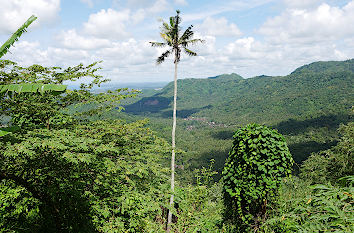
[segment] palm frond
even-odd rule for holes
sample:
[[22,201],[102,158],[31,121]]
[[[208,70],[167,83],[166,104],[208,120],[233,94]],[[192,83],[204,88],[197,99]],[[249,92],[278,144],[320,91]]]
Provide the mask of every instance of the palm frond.
[[173,28],[174,27],[176,22],[175,21],[175,17],[170,17],[170,27]]
[[197,53],[186,48],[184,48],[185,53],[189,55],[190,56],[197,56]]
[[181,10],[176,10],[177,15],[175,17],[175,21],[177,25],[180,25],[182,20],[180,16],[179,17],[180,11]]
[[188,27],[180,38],[179,41],[179,43],[183,43],[183,41],[189,40],[193,37],[194,33],[191,29],[192,29],[193,25],[192,25]]
[[169,24],[164,21],[162,21],[161,31],[164,33],[168,33],[169,32],[171,28]]
[[148,42],[150,43],[152,47],[164,47],[168,44],[161,42]]
[[185,41],[185,47],[190,46],[188,45],[193,45],[199,43],[204,43],[205,41],[206,40],[198,39],[193,39]]
[[172,22],[175,24],[171,25],[170,36],[175,45],[176,44],[178,43],[179,36],[181,28],[180,29],[181,17],[179,15],[180,11],[178,9],[177,11],[177,15],[170,18],[173,18],[173,20],[170,19],[170,21],[174,21]]
[[157,58],[156,63],[160,64],[165,61],[168,56],[172,54],[174,55],[174,63],[179,63],[182,49],[184,50],[184,52],[190,56],[197,56],[197,53],[187,48],[190,45],[195,44],[199,42],[205,42],[201,39],[192,39],[194,34],[192,30],[193,26],[189,26],[184,32],[181,37],[179,36],[181,31],[180,25],[181,21],[180,12],[178,9],[175,16],[169,18],[169,24],[161,20],[162,22],[161,31],[160,35],[164,42],[150,42],[153,47],[164,47],[169,45],[170,49],[166,51]]
[[162,54],[162,55],[157,58],[156,62],[158,65],[164,62],[167,57],[172,53],[172,49],[168,50],[163,53]]
[[160,33],[161,38],[162,38],[166,41],[169,46],[172,46],[173,42],[173,37],[172,39],[170,35],[169,37],[169,34],[164,33]]
[[0,48],[0,58],[6,54],[11,46],[13,45],[24,32],[26,32],[26,28],[28,28],[31,23],[37,19],[38,18],[33,15],[15,32]]

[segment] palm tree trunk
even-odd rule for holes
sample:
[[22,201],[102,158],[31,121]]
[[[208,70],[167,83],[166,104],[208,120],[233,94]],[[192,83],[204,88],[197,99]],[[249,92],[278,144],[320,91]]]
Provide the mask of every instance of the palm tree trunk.
[[174,206],[173,204],[174,202],[174,193],[175,173],[175,141],[176,121],[176,117],[177,97],[177,62],[175,62],[175,66],[174,83],[174,95],[173,114],[173,119],[172,138],[172,147],[171,166],[171,194],[172,192],[170,199],[170,208],[168,214],[168,219],[166,232],[169,233],[170,231],[172,220],[172,210]]

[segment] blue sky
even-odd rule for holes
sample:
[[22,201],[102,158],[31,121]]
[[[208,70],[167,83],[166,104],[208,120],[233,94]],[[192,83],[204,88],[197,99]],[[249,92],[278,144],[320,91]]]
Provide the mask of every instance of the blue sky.
[[155,66],[155,59],[163,50],[150,47],[148,41],[160,41],[159,34],[160,19],[167,20],[169,16],[175,15],[175,10],[180,9],[184,28],[194,24],[195,37],[204,39],[206,43],[192,48],[198,53],[197,57],[182,57],[179,72],[179,78],[203,78],[225,73],[237,73],[246,78],[261,75],[285,75],[302,65],[321,60],[346,60],[354,57],[354,0],[235,0],[231,1],[191,0],[11,0],[0,0],[1,7],[0,12],[3,19],[0,23],[0,41],[4,41],[33,13],[39,18],[20,39],[4,58],[13,60],[24,66],[35,64],[47,66],[72,66],[81,63],[87,64],[102,60],[102,74],[114,82],[124,83],[133,82],[150,82],[171,81],[173,73],[173,65],[170,60],[159,66]]

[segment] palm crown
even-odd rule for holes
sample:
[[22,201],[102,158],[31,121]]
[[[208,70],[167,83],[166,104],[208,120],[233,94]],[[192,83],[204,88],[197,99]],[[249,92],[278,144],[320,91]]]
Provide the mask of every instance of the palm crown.
[[197,53],[189,49],[188,50],[188,46],[195,44],[199,42],[205,42],[200,39],[193,39],[194,33],[192,30],[193,25],[189,26],[181,36],[181,26],[180,28],[181,19],[179,15],[180,11],[177,9],[177,15],[173,17],[170,17],[170,22],[168,23],[163,21],[163,26],[162,24],[160,36],[162,37],[165,42],[150,42],[153,47],[164,47],[168,46],[171,47],[160,55],[156,60],[157,64],[161,64],[169,55],[173,54],[175,55],[174,59],[174,63],[178,63],[180,61],[180,57],[182,49],[187,55],[196,57]]

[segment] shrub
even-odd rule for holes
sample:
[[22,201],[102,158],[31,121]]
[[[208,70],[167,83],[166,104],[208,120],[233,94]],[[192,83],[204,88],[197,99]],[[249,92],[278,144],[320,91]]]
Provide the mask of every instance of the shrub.
[[257,230],[266,217],[267,207],[272,198],[274,198],[278,192],[282,177],[289,175],[293,164],[293,160],[283,136],[276,131],[260,125],[255,124],[251,124],[238,130],[234,135],[234,139],[233,146],[226,161],[223,172],[224,191],[225,215],[224,217],[226,221],[236,225],[239,231],[244,232],[250,227],[254,230]]

